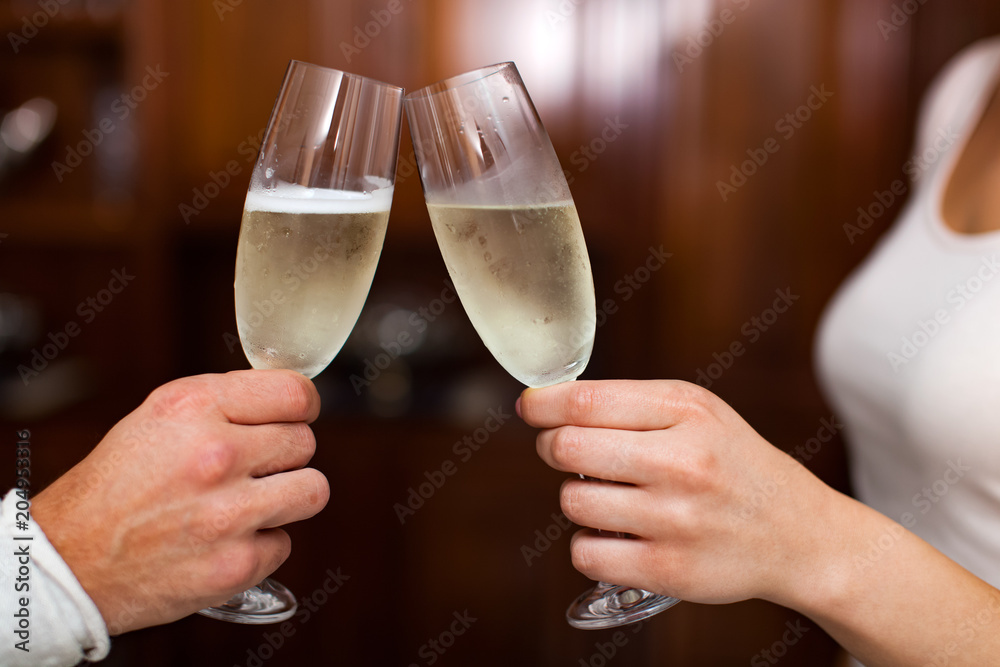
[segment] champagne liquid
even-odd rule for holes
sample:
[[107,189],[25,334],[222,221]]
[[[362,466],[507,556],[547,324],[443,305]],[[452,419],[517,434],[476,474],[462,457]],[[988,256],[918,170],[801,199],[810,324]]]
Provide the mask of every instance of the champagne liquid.
[[596,325],[596,308],[591,268],[578,215],[572,201],[535,207],[480,207],[427,205],[442,255],[467,314],[488,349],[508,373],[527,386],[540,387],[574,379],[585,369],[591,353]]
[[254,368],[282,368],[296,370],[311,378],[323,370],[339,352],[356,323],[370,289],[385,236],[392,194],[391,187],[366,195],[314,190],[286,185],[270,194],[252,192],[248,195],[241,226],[236,265],[235,292],[237,327],[246,356]]

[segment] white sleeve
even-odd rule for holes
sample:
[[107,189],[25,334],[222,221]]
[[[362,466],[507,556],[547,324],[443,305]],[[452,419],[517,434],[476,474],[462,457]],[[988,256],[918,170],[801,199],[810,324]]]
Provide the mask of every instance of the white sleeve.
[[32,518],[26,522],[23,514],[19,515],[18,501],[23,501],[13,489],[3,500],[0,509],[0,629],[0,665],[7,667],[35,666],[70,667],[83,660],[98,661],[106,657],[110,648],[110,639],[102,616],[73,573]]

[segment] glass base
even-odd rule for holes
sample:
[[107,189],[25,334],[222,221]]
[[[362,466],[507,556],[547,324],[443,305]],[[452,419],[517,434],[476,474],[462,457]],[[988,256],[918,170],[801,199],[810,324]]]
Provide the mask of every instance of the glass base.
[[297,603],[294,596],[288,588],[270,578],[265,578],[261,583],[236,595],[221,605],[200,610],[198,613],[214,619],[243,624],[270,624],[279,623],[291,618],[297,610]]
[[668,609],[681,600],[638,589],[599,582],[591,591],[583,594],[572,603],[566,613],[568,623],[575,628],[584,629],[600,629],[616,627],[640,621]]

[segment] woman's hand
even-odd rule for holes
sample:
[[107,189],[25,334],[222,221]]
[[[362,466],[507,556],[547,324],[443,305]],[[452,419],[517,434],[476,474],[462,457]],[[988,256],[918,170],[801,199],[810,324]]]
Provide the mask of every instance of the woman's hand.
[[277,526],[311,517],[324,507],[330,495],[327,480],[321,472],[305,467],[315,451],[315,440],[309,425],[319,415],[320,401],[313,384],[302,375],[288,371],[239,371],[222,375],[206,375],[176,380],[155,390],[142,405],[116,425],[86,458],[37,496],[32,505],[33,515],[101,612],[111,635],[175,620],[207,606],[220,603],[274,571],[290,554],[290,537]]
[[574,567],[592,579],[633,586],[695,602],[721,603],[753,598],[781,598],[788,581],[811,577],[822,552],[822,517],[838,496],[788,455],[769,444],[721,399],[696,385],[678,381],[579,381],[523,392],[518,412],[528,424],[545,429],[537,437],[538,454],[553,468],[616,483],[567,479],[561,490],[561,506],[569,520],[592,529],[629,533],[636,539],[620,539],[585,530],[574,535],[571,548]]

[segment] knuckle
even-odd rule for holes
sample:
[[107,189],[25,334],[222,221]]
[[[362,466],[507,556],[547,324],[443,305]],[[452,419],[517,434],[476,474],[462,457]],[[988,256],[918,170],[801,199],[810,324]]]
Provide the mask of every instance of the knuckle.
[[715,453],[705,448],[700,448],[689,452],[683,461],[681,474],[687,486],[695,492],[707,493],[716,489],[719,481],[723,476],[720,470],[720,463]]
[[213,578],[220,588],[231,590],[241,590],[256,583],[256,576],[260,569],[260,560],[252,540],[241,540],[230,545],[219,553],[214,560],[213,573]]
[[655,591],[665,594],[677,595],[679,591],[685,590],[689,574],[698,564],[685,556],[684,549],[679,549],[670,544],[655,546],[647,543],[642,545],[634,552],[638,571],[651,575],[659,584]]
[[587,504],[587,500],[585,496],[586,486],[579,480],[568,480],[562,487],[560,493],[560,506],[567,518],[576,523],[583,525],[587,525],[582,520]]
[[202,504],[193,515],[193,532],[202,539],[209,542],[213,542],[221,537],[238,531],[241,522],[242,510],[245,504],[238,500],[226,500],[219,495]]
[[573,566],[576,570],[589,577],[592,575],[597,567],[597,560],[596,555],[590,540],[578,539],[573,541],[571,548],[571,561]]
[[596,386],[584,383],[574,382],[569,394],[568,401],[567,412],[570,418],[573,423],[578,423],[592,413],[595,406],[599,401],[598,390]]
[[291,538],[287,532],[279,528],[268,530],[274,541],[267,553],[267,559],[265,571],[262,574],[263,577],[272,572],[282,565],[288,558],[291,554],[292,548]]
[[195,479],[208,486],[216,485],[227,479],[235,469],[239,456],[239,448],[232,442],[226,439],[215,437],[202,442],[194,451],[194,460],[190,468]]
[[673,383],[669,396],[670,408],[681,413],[686,420],[697,421],[702,421],[712,414],[711,405],[714,395],[699,385],[685,382]]
[[289,445],[292,451],[293,456],[304,464],[310,460],[316,451],[316,440],[315,435],[311,427],[307,424],[303,422],[298,422],[288,425],[288,433]]
[[675,541],[679,544],[685,543],[701,534],[705,531],[706,524],[703,517],[693,503],[678,502],[671,509],[669,519],[670,530]]
[[261,475],[267,476],[288,470],[303,468],[311,459],[316,452],[316,439],[311,427],[303,422],[279,424],[274,440],[275,444],[264,463]]
[[147,399],[156,414],[160,416],[169,417],[184,413],[189,410],[203,408],[214,403],[214,394],[202,377],[189,377],[175,380],[160,386],[153,390]]
[[563,469],[570,470],[577,468],[581,455],[582,444],[579,430],[568,427],[560,427],[552,430],[551,441],[551,454],[553,462]]

